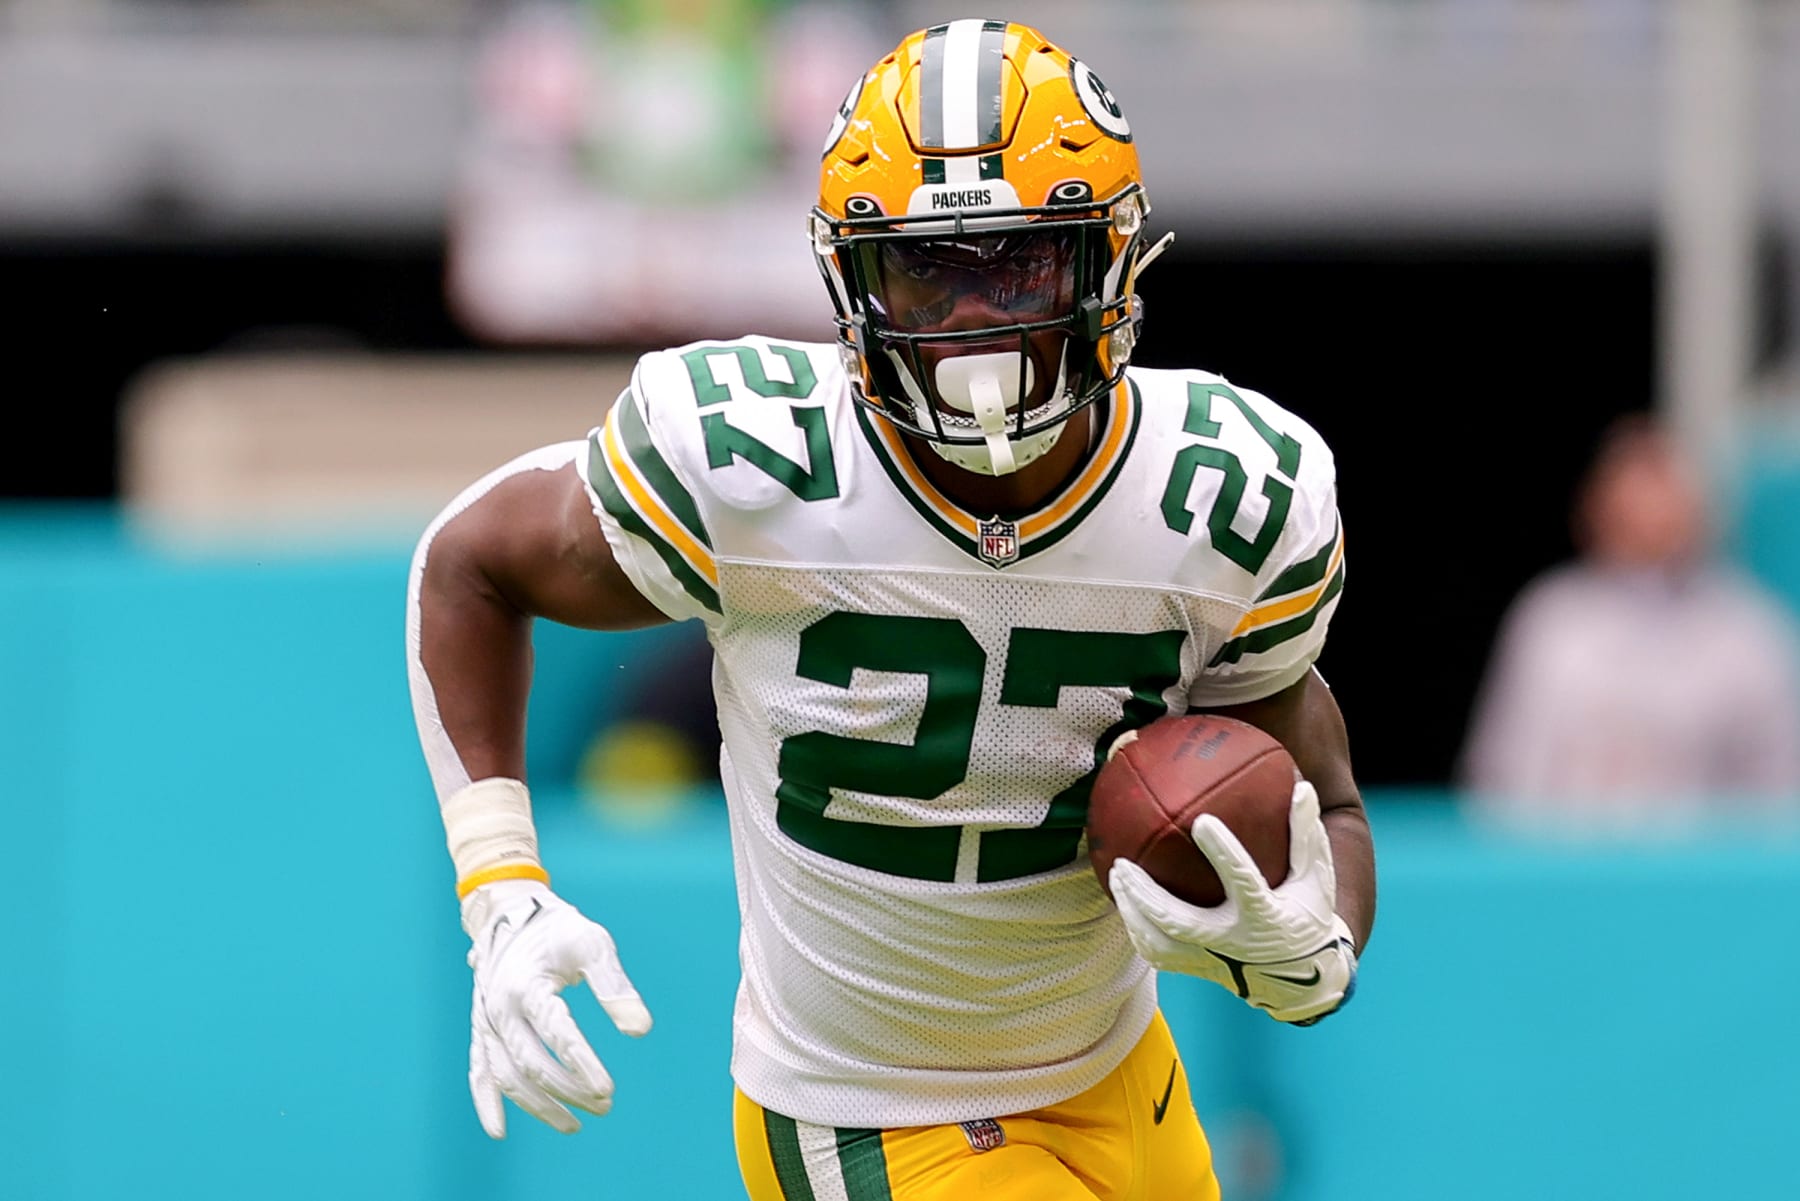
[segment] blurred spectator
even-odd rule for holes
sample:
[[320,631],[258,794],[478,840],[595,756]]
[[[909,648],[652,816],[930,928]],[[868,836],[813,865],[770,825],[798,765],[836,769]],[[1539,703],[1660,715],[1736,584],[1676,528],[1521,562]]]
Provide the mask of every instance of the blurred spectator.
[[1578,493],[1572,522],[1579,558],[1532,581],[1516,600],[1503,624],[1463,752],[1462,781],[1482,806],[1520,815],[1542,813],[1569,822],[1627,822],[1685,815],[1709,805],[1800,796],[1800,683],[1797,679],[1794,618],[1753,580],[1719,561],[1700,473],[1671,435],[1651,419],[1633,415],[1608,429]]
[[478,338],[497,343],[589,345],[655,344],[737,334],[748,328],[782,336],[831,337],[831,311],[806,246],[805,220],[816,191],[822,121],[843,99],[844,85],[888,41],[875,6],[865,2],[824,3],[820,0],[529,0],[502,6],[481,36],[473,77],[471,123],[449,204],[446,291],[461,323]]

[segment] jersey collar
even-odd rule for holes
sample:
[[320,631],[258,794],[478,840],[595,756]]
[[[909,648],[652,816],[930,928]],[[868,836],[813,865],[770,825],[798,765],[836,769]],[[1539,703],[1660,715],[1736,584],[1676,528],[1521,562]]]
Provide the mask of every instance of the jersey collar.
[[904,448],[899,432],[890,423],[870,414],[863,405],[854,406],[856,420],[896,489],[931,526],[963,552],[997,569],[1044,551],[1073,531],[1109,490],[1127,458],[1141,421],[1142,403],[1135,384],[1129,379],[1113,396],[1098,447],[1071,484],[1041,508],[1013,522],[980,517],[957,506],[929,482]]

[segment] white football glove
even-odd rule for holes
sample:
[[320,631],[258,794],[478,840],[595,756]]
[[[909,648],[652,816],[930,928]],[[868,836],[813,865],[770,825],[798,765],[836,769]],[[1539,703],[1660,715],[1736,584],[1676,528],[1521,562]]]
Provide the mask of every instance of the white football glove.
[[469,1082],[475,1108],[484,1130],[495,1140],[506,1137],[505,1096],[561,1133],[572,1133],[581,1127],[570,1107],[601,1115],[610,1109],[615,1084],[583,1036],[559,990],[584,979],[621,1033],[639,1037],[651,1029],[652,1017],[622,969],[610,934],[536,880],[502,880],[478,888],[463,901],[463,923],[473,942],[467,958],[474,975]]
[[1352,995],[1357,964],[1353,936],[1335,910],[1336,882],[1329,842],[1313,785],[1302,780],[1295,786],[1290,809],[1290,866],[1283,884],[1272,889],[1243,845],[1217,817],[1203,814],[1193,823],[1192,838],[1222,879],[1227,899],[1216,907],[1196,907],[1167,892],[1134,862],[1119,858],[1110,870],[1109,883],[1126,929],[1139,954],[1157,969],[1211,979],[1281,1022],[1309,1025],[1339,1008]]

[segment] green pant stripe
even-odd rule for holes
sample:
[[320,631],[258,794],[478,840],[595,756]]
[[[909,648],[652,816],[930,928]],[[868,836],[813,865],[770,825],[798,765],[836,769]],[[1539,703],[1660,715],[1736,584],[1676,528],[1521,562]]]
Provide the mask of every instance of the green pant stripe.
[[877,1129],[839,1128],[837,1132],[838,1158],[848,1201],[892,1201],[881,1131]]
[[816,1201],[807,1174],[794,1120],[764,1109],[765,1132],[778,1183],[785,1201]]

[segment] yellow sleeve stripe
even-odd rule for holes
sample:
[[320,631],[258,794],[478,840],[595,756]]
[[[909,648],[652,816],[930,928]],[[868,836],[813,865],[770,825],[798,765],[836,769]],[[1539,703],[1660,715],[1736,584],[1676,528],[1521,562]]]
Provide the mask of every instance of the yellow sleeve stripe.
[[536,864],[521,862],[501,865],[477,871],[458,881],[456,888],[459,899],[465,898],[476,889],[486,884],[502,880],[515,879],[532,879],[548,885],[549,877],[545,869]]
[[624,454],[618,439],[616,412],[609,416],[603,431],[603,446],[608,466],[635,506],[666,541],[680,552],[684,559],[716,589],[718,582],[717,570],[712,554],[689,534],[642,479],[628,456]]
[[1246,614],[1232,631],[1231,637],[1235,638],[1255,629],[1283,620],[1311,609],[1322,597],[1341,564],[1344,551],[1344,539],[1340,529],[1332,556],[1323,578],[1317,585],[1300,594],[1256,607]]

